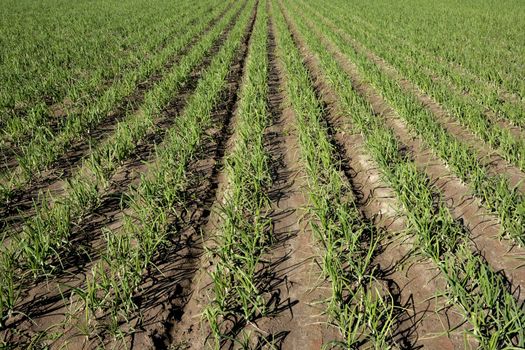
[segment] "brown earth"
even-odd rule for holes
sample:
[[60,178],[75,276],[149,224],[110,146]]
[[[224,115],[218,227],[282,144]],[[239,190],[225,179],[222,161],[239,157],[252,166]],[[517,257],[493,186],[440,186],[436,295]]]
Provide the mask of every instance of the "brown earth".
[[[306,177],[299,151],[298,132],[294,113],[285,92],[286,79],[276,44],[277,33],[271,16],[274,11],[282,11],[314,84],[315,91],[323,106],[323,119],[344,178],[349,184],[364,221],[374,227],[381,236],[379,247],[373,259],[374,277],[393,298],[396,307],[395,322],[390,341],[395,349],[456,349],[477,347],[476,342],[464,334],[471,328],[455,305],[450,305],[442,294],[447,287],[445,279],[431,261],[418,255],[414,245],[418,233],[408,228],[407,209],[402,206],[367,150],[363,136],[352,126],[352,114],[344,111],[322,72],[318,58],[311,53],[293,22],[293,18],[281,4],[270,10],[268,57],[270,66],[268,106],[272,122],[265,132],[265,146],[271,158],[273,185],[267,190],[272,202],[268,216],[272,221],[273,242],[263,256],[256,276],[267,300],[268,315],[246,322],[240,318],[231,324],[227,335],[234,339],[250,333],[250,349],[320,349],[341,336],[326,314],[325,302],[331,295],[330,283],[322,278],[320,266],[322,247],[313,237],[305,210],[309,206]],[[81,322],[82,313],[74,308],[72,288],[81,286],[104,250],[103,228],[119,229],[124,214],[131,214],[124,199],[155,166],[155,146],[160,144],[174,120],[184,109],[202,74],[220,48],[233,24],[224,32],[202,64],[192,72],[187,83],[157,120],[155,130],[146,137],[112,177],[110,187],[103,193],[100,205],[79,221],[70,244],[61,253],[63,268],[55,275],[26,285],[17,309],[20,313],[10,317],[5,328],[0,330],[0,340],[16,348],[29,348],[45,344],[53,348],[90,349],[99,347],[145,349],[202,349],[212,345],[210,328],[202,318],[202,312],[213,297],[210,273],[216,259],[210,252],[217,242],[213,239],[221,224],[220,208],[230,187],[223,167],[225,158],[233,148],[236,138],[237,100],[245,72],[245,61],[257,13],[255,9],[229,76],[220,102],[213,110],[214,127],[209,130],[202,148],[188,168],[190,185],[185,195],[188,200],[172,218],[170,242],[155,255],[153,265],[144,273],[142,283],[133,300],[139,309],[131,315],[128,325],[121,325],[123,330],[134,329],[118,341],[101,329],[94,337],[86,338],[77,327]],[[525,250],[500,239],[501,224],[447,167],[444,161],[435,156],[371,85],[362,79],[357,68],[328,39],[323,39],[325,46],[346,72],[350,83],[371,105],[374,113],[392,130],[418,169],[430,179],[456,220],[462,223],[471,236],[473,250],[482,254],[494,269],[503,273],[512,285],[517,299],[525,299],[518,293],[525,285],[525,269],[520,262]],[[22,191],[1,214],[3,225],[15,226],[33,213],[29,203],[41,192],[52,188],[56,195],[61,193],[65,179],[75,172],[81,159],[89,153],[88,141],[80,141],[55,166]],[[438,104],[413,86],[373,53],[363,51],[374,62],[390,74],[406,89],[417,95],[450,133],[466,141],[484,157],[495,173],[504,172],[517,182],[523,175],[496,156],[466,130],[451,119]],[[92,140],[103,141],[111,135],[118,120],[124,116],[128,107],[121,107],[91,133]],[[159,71],[138,88],[129,102],[132,110],[137,111],[144,95],[162,75]],[[240,348],[232,339],[221,344],[221,348]],[[179,61],[174,57],[162,70],[167,70]],[[357,44],[349,37],[350,45]]]
[[500,239],[500,235],[503,230],[497,218],[484,207],[479,199],[473,196],[467,186],[449,170],[444,161],[435,156],[423,143],[421,139],[410,132],[408,126],[371,86],[363,82],[356,66],[351,62],[331,43],[325,40],[327,47],[348,74],[354,85],[361,94],[367,98],[376,113],[384,118],[386,123],[410,152],[418,169],[424,172],[441,191],[442,195],[454,218],[461,220],[471,234],[471,238],[475,249],[483,255],[496,271],[502,271],[512,284],[518,298],[523,300],[524,296],[519,293],[525,286],[525,268],[520,258],[525,253],[524,249],[515,245],[508,241]]
[[[1,339],[10,342],[24,343],[50,327],[57,328],[68,314],[69,299],[73,288],[81,286],[94,263],[99,259],[100,252],[104,250],[105,242],[101,232],[103,228],[117,229],[122,225],[121,221],[128,205],[120,200],[129,192],[131,186],[136,186],[142,177],[155,162],[155,146],[161,144],[165,134],[176,118],[183,110],[187,100],[195,89],[202,74],[222,45],[236,20],[233,20],[215,43],[203,62],[190,74],[188,81],[158,119],[156,132],[148,134],[126,161],[118,169],[111,180],[111,184],[102,195],[100,204],[86,217],[81,220],[72,235],[71,244],[65,247],[61,260],[61,270],[50,279],[40,279],[25,286],[17,308],[21,313],[9,320],[4,334],[0,333]],[[228,109],[231,93],[225,93],[222,103],[216,107],[215,118],[219,119]],[[210,137],[220,138],[222,134],[210,130]],[[239,84],[230,77],[229,90],[232,84]],[[235,16],[238,17],[244,7],[242,7]],[[232,67],[232,76],[235,77],[235,69]],[[204,170],[196,168],[200,173]]]

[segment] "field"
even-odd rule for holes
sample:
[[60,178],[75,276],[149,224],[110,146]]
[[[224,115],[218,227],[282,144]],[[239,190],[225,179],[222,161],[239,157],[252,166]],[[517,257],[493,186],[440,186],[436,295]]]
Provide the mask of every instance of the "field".
[[372,1],[314,0],[179,0],[4,1],[0,28],[0,349],[525,349],[525,179],[525,2],[517,0]]

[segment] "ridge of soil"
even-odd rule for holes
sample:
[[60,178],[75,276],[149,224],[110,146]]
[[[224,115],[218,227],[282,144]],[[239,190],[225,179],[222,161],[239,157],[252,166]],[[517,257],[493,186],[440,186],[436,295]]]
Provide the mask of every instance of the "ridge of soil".
[[296,45],[301,49],[305,63],[308,67],[316,87],[329,109],[327,123],[332,132],[343,163],[347,165],[347,176],[357,196],[360,207],[365,217],[379,227],[385,229],[387,234],[381,239],[379,252],[374,258],[374,263],[380,270],[379,278],[386,286],[396,302],[396,306],[402,311],[397,316],[399,323],[393,335],[393,340],[402,348],[416,348],[455,349],[464,345],[463,335],[454,331],[447,334],[449,330],[465,330],[466,324],[453,308],[448,307],[446,300],[437,293],[446,287],[446,281],[430,260],[413,256],[413,234],[406,235],[406,219],[393,189],[384,183],[377,165],[366,152],[362,135],[353,130],[349,117],[342,114],[336,94],[329,88],[321,71],[319,62],[315,55],[311,54],[285,12],[283,11]]
[[[23,312],[8,323],[6,329],[0,332],[0,339],[10,343],[15,342],[22,344],[27,341],[47,327],[57,325],[59,321],[67,312],[67,305],[64,301],[71,296],[72,288],[81,286],[85,279],[87,273],[99,258],[99,254],[104,248],[105,244],[102,234],[102,228],[118,229],[121,225],[123,216],[127,211],[127,204],[122,199],[132,186],[139,184],[142,175],[146,173],[155,160],[155,146],[161,143],[167,130],[173,125],[174,117],[182,112],[188,99],[197,86],[199,79],[209,65],[214,56],[219,50],[240,13],[245,6],[243,6],[227,28],[213,46],[210,53],[200,65],[193,70],[187,82],[164,111],[157,123],[158,127],[155,133],[151,133],[141,142],[130,156],[127,161],[122,164],[111,179],[111,185],[102,196],[100,205],[81,222],[74,230],[68,251],[61,258],[62,269],[49,279],[44,280],[40,279],[28,284],[24,292],[19,306],[16,308]],[[23,337],[17,333],[23,330]]]
[[525,249],[517,246],[508,241],[499,240],[501,225],[497,217],[488,211],[477,197],[471,195],[467,185],[454,175],[450,171],[442,160],[434,155],[431,150],[424,146],[420,137],[416,137],[411,134],[406,124],[372,87],[363,81],[356,66],[351,62],[330,42],[324,40],[327,47],[344,69],[358,92],[367,99],[378,116],[382,116],[388,127],[392,129],[398,140],[407,147],[419,171],[424,172],[438,188],[454,218],[462,222],[469,232],[473,243],[473,248],[481,254],[495,270],[504,274],[513,286],[514,296],[520,300],[525,298],[519,293],[525,286],[525,268],[519,258],[525,253]]

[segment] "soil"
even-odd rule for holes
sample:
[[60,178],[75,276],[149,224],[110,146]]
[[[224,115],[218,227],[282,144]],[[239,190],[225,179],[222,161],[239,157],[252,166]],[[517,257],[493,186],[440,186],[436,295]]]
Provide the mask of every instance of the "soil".
[[[475,348],[479,345],[466,333],[473,327],[465,321],[458,307],[445,300],[446,280],[434,264],[416,252],[417,233],[408,227],[407,208],[403,207],[367,149],[364,137],[356,129],[322,72],[318,58],[310,51],[282,2],[277,6],[269,6],[268,60],[269,64],[268,109],[272,120],[264,134],[265,146],[270,156],[273,183],[268,190],[271,206],[268,216],[272,221],[273,242],[263,254],[256,277],[264,292],[268,314],[247,322],[240,317],[226,328],[228,337],[220,346],[225,349],[240,349],[236,341],[249,334],[252,349],[321,349],[344,339],[326,313],[326,303],[333,290],[320,269],[324,248],[314,237],[306,210],[309,204],[306,175],[300,153],[296,116],[285,91],[286,77],[276,43],[278,38],[272,12],[282,11],[311,78],[316,95],[323,107],[322,121],[326,128],[344,180],[349,186],[363,220],[379,234],[380,242],[372,260],[373,276],[379,285],[392,296],[396,309],[390,342],[398,349],[448,349]],[[117,340],[101,327],[89,338],[81,333],[82,312],[74,308],[74,288],[82,287],[105,248],[103,229],[119,230],[125,214],[132,214],[124,198],[157,166],[155,150],[184,109],[197,84],[245,7],[246,1],[205,59],[191,74],[187,82],[155,122],[155,128],[136,147],[111,178],[109,187],[101,194],[101,203],[84,217],[78,218],[70,243],[59,250],[61,267],[53,275],[25,284],[15,313],[0,331],[0,347],[29,348],[45,344],[51,348],[86,349],[104,348],[143,349],[203,349],[213,345],[210,328],[201,315],[213,296],[211,273],[217,261],[210,251],[217,244],[216,235],[222,223],[220,209],[230,188],[224,168],[225,160],[235,145],[239,92],[246,75],[245,62],[257,14],[256,7],[228,75],[226,86],[212,113],[213,127],[207,130],[202,147],[189,164],[187,172],[190,185],[183,194],[187,201],[170,214],[169,243],[155,254],[134,297],[137,310],[130,314],[127,325],[122,324],[123,336]],[[362,79],[358,68],[324,37],[324,44],[346,73],[352,86],[369,102],[376,117],[391,129],[418,170],[430,179],[452,215],[470,234],[472,250],[482,255],[493,269],[505,276],[519,302],[525,301],[520,291],[525,285],[525,268],[521,262],[525,249],[500,239],[501,224],[448,168],[444,161],[431,152],[372,86]],[[78,141],[47,171],[33,179],[29,185],[21,189],[0,212],[1,228],[22,225],[34,212],[33,200],[38,203],[40,193],[50,191],[56,196],[64,195],[64,182],[77,171],[81,162],[90,152],[90,144],[109,141],[118,122],[131,113],[137,113],[146,93],[198,41],[197,36],[191,44],[136,89],[134,93],[89,133],[89,137]],[[459,124],[436,103],[376,56],[348,37],[348,41],[419,99],[451,134],[466,142],[481,155],[494,173],[505,173],[517,184],[525,175],[510,165]],[[52,106],[54,116],[64,118],[62,106]]]
[[[406,222],[401,205],[395,197],[394,191],[383,181],[377,165],[367,153],[362,136],[351,125],[351,117],[342,112],[334,93],[330,88],[322,75],[319,62],[315,55],[311,54],[288,17],[286,15],[289,27],[309,69],[319,92],[331,112],[327,121],[330,129],[334,130],[335,147],[340,150],[343,163],[347,165],[347,174],[361,205],[364,216],[378,226],[386,230],[386,234],[380,242],[381,249],[373,261],[381,272],[379,276],[396,300],[398,307],[404,311],[397,315],[398,324],[393,338],[403,348],[420,348],[451,349],[460,348],[464,343],[463,335],[458,332],[445,333],[449,329],[466,329],[457,311],[447,305],[446,301],[437,293],[447,286],[438,269],[430,261],[414,255],[413,240],[413,233],[407,232]],[[375,105],[383,103],[376,95]]]
[[[72,143],[68,149],[52,164],[44,171],[35,175],[27,185],[15,190],[10,197],[6,206],[0,209],[0,230],[7,226],[13,226],[22,222],[28,217],[34,214],[34,201],[39,202],[40,193],[49,193],[54,196],[60,195],[64,183],[69,178],[81,167],[82,161],[91,153],[93,146],[107,141],[116,129],[116,126],[128,116],[138,112],[146,94],[154,85],[162,79],[166,72],[170,71],[193,46],[203,36],[220,20],[231,7],[231,4],[216,18],[212,21],[207,29],[192,39],[191,43],[181,50],[176,56],[170,57],[164,65],[145,80],[139,83],[133,93],[120,102],[117,107],[105,116],[100,123],[86,130],[86,135]],[[16,164],[15,153],[4,164]],[[184,88],[189,92],[192,88]],[[208,61],[212,56],[207,56]],[[188,81],[196,81],[194,78]],[[173,107],[178,104],[172,103]],[[204,63],[201,67],[207,66]]]
[[420,138],[410,132],[408,126],[371,86],[366,84],[360,76],[357,67],[349,61],[334,46],[327,42],[328,47],[348,74],[354,85],[362,95],[366,97],[376,113],[384,118],[385,122],[394,132],[403,145],[410,153],[418,169],[424,172],[440,190],[440,194],[444,199],[454,218],[461,221],[470,233],[473,244],[473,249],[477,250],[491,265],[495,271],[501,271],[506,275],[519,299],[525,299],[519,292],[524,289],[525,268],[520,260],[521,254],[525,253],[524,249],[513,244],[509,240],[500,240],[500,234],[503,230],[497,217],[488,211],[482,204],[480,200],[472,195],[467,185],[450,172],[444,161],[435,156],[424,144]]
[[[224,42],[235,21],[234,19],[215,43],[203,62],[191,73],[187,82],[166,108],[156,122],[156,130],[139,143],[134,151],[127,160],[123,162],[111,179],[110,184],[101,198],[101,203],[86,217],[80,220],[72,235],[71,244],[66,246],[61,257],[61,270],[49,279],[36,281],[26,286],[21,296],[21,300],[17,308],[21,313],[8,320],[6,331],[0,333],[0,340],[22,344],[29,341],[38,333],[50,328],[60,328],[60,324],[68,314],[69,299],[73,288],[81,286],[92,267],[98,259],[105,246],[105,242],[102,236],[102,228],[118,229],[122,224],[122,217],[127,211],[126,202],[121,202],[121,198],[129,192],[130,188],[137,185],[143,175],[148,173],[149,168],[153,167],[155,160],[155,147],[162,143],[165,134],[172,125],[176,117],[183,111],[187,100],[195,89],[202,74]],[[77,348],[85,346],[91,343],[82,344],[85,340],[66,326],[66,331],[70,348]],[[215,109],[214,116],[217,120],[229,109],[231,92],[226,92],[222,101]],[[211,130],[209,137],[222,138],[222,133]],[[201,167],[206,165],[202,164],[195,168],[195,174],[203,175]],[[189,222],[197,221],[196,213],[203,210],[199,206]],[[230,78],[227,90],[232,90],[232,84],[239,84]],[[244,6],[237,12],[235,19],[239,16]],[[180,246],[179,239],[172,244]],[[196,237],[188,237],[188,242]],[[205,149],[209,152],[209,146]]]

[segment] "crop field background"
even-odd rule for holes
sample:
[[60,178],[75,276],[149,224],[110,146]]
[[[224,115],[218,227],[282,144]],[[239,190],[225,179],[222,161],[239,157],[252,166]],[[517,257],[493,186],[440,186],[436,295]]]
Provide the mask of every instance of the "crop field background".
[[153,0],[3,0],[0,20],[0,349],[525,349],[525,2],[518,0],[369,1],[347,0]]

